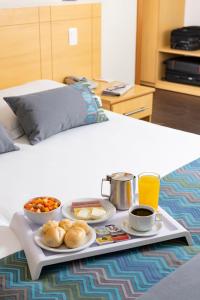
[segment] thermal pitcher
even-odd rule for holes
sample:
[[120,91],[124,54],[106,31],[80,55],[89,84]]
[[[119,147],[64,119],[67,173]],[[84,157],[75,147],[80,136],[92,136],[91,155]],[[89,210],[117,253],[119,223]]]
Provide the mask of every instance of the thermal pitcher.
[[[102,178],[101,191],[101,195],[104,197],[108,197],[111,203],[119,210],[126,210],[130,208],[133,204],[135,201],[135,187],[136,177],[132,174],[123,172],[119,172],[111,175],[107,175],[106,178]],[[110,184],[110,195],[107,195],[103,193],[103,188],[104,184],[107,180]]]

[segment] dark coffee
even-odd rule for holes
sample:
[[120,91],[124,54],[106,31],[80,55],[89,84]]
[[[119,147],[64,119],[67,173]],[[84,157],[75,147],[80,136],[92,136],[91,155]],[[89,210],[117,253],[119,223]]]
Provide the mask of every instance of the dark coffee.
[[153,214],[153,212],[152,211],[145,208],[135,208],[137,209],[133,209],[131,213],[134,215],[139,216],[149,216]]

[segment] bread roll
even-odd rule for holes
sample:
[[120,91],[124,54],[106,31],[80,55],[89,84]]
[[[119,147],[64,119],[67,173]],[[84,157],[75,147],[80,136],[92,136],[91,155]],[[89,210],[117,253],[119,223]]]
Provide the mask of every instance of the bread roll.
[[65,230],[63,228],[59,227],[51,227],[43,233],[43,240],[44,244],[45,244],[50,247],[56,248],[60,246],[63,242],[65,234]]
[[50,221],[52,220],[49,221],[42,226],[42,233],[44,233],[50,228],[54,228],[58,227],[58,222],[56,221]]
[[71,220],[67,219],[64,219],[59,222],[59,227],[63,228],[65,231],[66,232],[71,228],[73,223],[72,224]]
[[78,220],[74,222],[72,226],[72,228],[77,228],[78,227],[84,229],[84,230],[87,235],[90,231],[90,228],[86,222],[82,220]]
[[69,231],[65,234],[64,241],[65,245],[69,248],[75,248],[79,247],[85,243],[86,234],[85,230],[79,227],[75,227],[77,228],[72,228],[68,230]]

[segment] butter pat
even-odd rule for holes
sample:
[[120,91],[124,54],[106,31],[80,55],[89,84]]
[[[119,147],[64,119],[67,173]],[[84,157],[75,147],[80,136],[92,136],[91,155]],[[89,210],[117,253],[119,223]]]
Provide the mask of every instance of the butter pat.
[[74,215],[77,219],[88,220],[92,220],[99,219],[103,218],[106,214],[106,212],[104,208],[102,207],[86,207],[82,208],[75,208],[73,209],[74,213]]
[[102,208],[98,208],[94,207],[96,208],[92,208],[91,213],[91,219],[99,219],[103,218],[106,214],[106,213],[105,209],[101,207]]
[[74,208],[74,214],[77,219],[88,220],[91,218],[91,209],[89,208]]

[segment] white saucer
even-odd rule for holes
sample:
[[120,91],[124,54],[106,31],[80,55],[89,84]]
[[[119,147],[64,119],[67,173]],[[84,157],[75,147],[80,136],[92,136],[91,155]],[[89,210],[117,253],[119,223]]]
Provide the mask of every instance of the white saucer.
[[[81,201],[85,202],[83,201],[99,201],[104,209],[105,209],[106,213],[104,217],[99,219],[93,220],[87,220],[85,221],[89,224],[95,224],[106,221],[107,220],[113,216],[116,212],[116,209],[110,201],[105,199],[99,198],[81,198],[77,199],[73,199],[74,203],[76,201],[80,202]],[[62,208],[62,212],[63,216],[72,220],[77,220],[77,218],[75,217],[73,212],[71,208],[71,204],[64,204]]]
[[127,217],[122,221],[121,226],[122,230],[123,230],[127,233],[131,235],[137,236],[140,237],[148,237],[152,236],[157,235],[162,227],[162,222],[156,222],[153,226],[151,230],[149,231],[141,232],[143,231],[137,231],[130,227],[128,219],[128,217]]
[[90,226],[90,231],[87,235],[85,241],[85,243],[79,247],[71,249],[72,248],[67,248],[63,243],[60,247],[56,248],[52,248],[44,244],[42,240],[42,227],[40,227],[34,234],[34,240],[37,245],[41,248],[52,252],[61,253],[68,253],[80,251],[88,247],[92,244],[93,244],[96,239],[96,234],[95,230],[91,227]]

